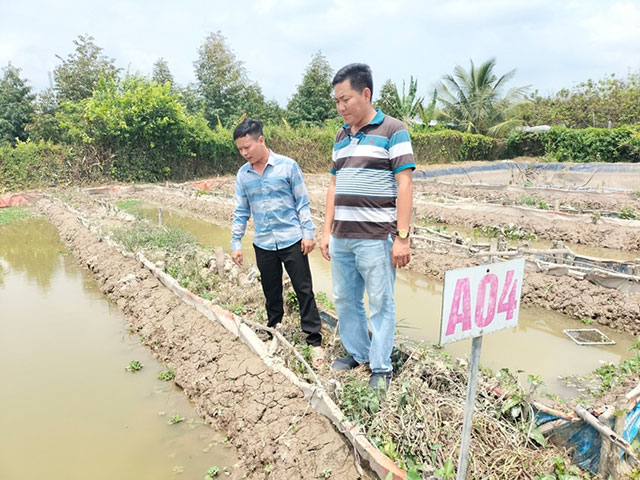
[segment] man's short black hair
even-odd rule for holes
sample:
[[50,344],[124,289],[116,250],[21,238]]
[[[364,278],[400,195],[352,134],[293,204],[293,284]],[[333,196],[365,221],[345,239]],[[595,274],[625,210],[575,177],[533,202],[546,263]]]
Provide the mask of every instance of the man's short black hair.
[[352,63],[341,68],[335,75],[332,82],[334,87],[338,84],[348,79],[350,83],[351,88],[361,94],[364,88],[369,88],[373,96],[373,82],[371,69],[368,65],[360,63]]
[[254,119],[246,119],[238,125],[235,129],[233,133],[233,137],[234,141],[237,139],[248,135],[257,140],[261,136],[263,136],[263,131],[262,122],[258,120]]

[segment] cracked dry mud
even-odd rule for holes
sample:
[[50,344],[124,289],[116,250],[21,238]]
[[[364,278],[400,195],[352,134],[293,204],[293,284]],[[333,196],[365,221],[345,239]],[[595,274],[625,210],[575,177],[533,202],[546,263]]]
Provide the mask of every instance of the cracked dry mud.
[[330,468],[333,478],[356,480],[359,476],[351,446],[326,418],[315,413],[304,399],[300,391],[279,374],[268,369],[255,354],[221,327],[182,302],[136,261],[125,257],[89,232],[74,216],[60,206],[43,199],[37,206],[56,227],[80,262],[91,270],[101,289],[124,313],[127,320],[159,360],[175,370],[175,381],[192,401],[198,413],[210,425],[226,434],[239,453],[240,460],[239,471],[250,479],[276,478],[289,479],[311,479]]

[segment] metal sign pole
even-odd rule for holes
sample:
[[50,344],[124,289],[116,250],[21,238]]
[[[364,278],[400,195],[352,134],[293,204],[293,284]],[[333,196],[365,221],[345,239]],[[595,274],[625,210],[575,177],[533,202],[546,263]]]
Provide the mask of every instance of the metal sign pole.
[[476,389],[478,381],[479,364],[482,345],[482,336],[475,336],[472,340],[471,356],[469,367],[469,375],[462,435],[457,475],[456,480],[465,480],[467,469],[471,437],[473,414],[476,393]]

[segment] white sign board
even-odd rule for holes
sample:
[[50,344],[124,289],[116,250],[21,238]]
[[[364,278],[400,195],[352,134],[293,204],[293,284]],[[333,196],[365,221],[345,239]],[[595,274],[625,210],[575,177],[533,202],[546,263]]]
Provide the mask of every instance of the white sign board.
[[505,262],[449,271],[445,272],[440,341],[441,345],[517,326],[525,262],[524,257]]

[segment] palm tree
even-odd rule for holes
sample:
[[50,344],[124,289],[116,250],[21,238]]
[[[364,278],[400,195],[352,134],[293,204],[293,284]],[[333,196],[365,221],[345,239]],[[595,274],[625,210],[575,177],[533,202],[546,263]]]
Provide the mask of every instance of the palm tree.
[[423,108],[423,97],[417,96],[417,80],[411,76],[408,91],[406,91],[406,85],[403,80],[402,92],[401,96],[397,87],[391,80],[387,80],[381,89],[380,97],[375,106],[382,108],[383,111],[400,120],[408,127],[413,124]]
[[505,95],[501,96],[504,86],[515,74],[515,69],[510,71],[498,78],[493,72],[495,65],[495,58],[491,58],[477,68],[471,59],[469,72],[459,65],[455,67],[453,75],[449,74],[443,76],[438,88],[438,99],[442,106],[441,116],[444,120],[454,124],[458,129],[468,132],[486,134],[493,136],[503,136],[516,126],[523,124],[522,120],[517,118],[522,104],[526,102],[525,96],[530,86],[511,88]]

